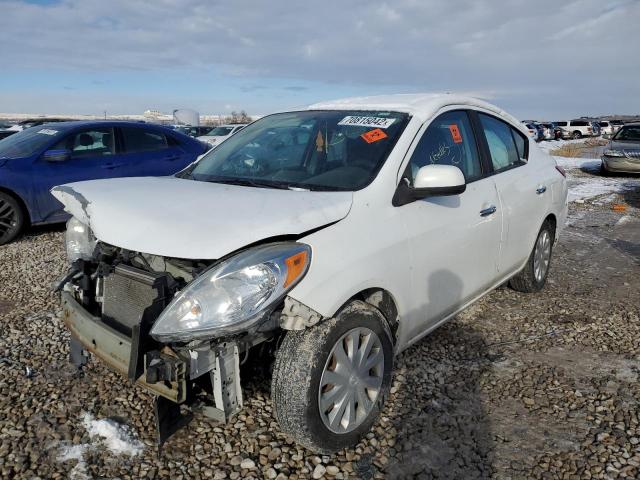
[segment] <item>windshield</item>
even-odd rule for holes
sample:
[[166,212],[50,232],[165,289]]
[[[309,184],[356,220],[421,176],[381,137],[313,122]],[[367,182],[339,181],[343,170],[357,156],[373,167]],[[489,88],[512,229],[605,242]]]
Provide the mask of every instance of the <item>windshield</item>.
[[631,141],[640,142],[640,125],[636,126],[625,126],[621,128],[613,138],[613,140],[618,141]]
[[14,134],[4,139],[0,140],[0,158],[18,158],[30,156],[46,146],[52,139],[61,137],[64,133],[54,127],[44,125],[27,129]]
[[226,136],[230,134],[233,128],[234,127],[216,127],[209,131],[206,135],[207,136]]
[[304,111],[277,114],[262,118],[231,137],[184,172],[179,176],[196,180],[276,188],[300,188],[312,190],[357,190],[363,188],[371,182],[384,162],[407,123],[408,115],[395,112],[367,111]]

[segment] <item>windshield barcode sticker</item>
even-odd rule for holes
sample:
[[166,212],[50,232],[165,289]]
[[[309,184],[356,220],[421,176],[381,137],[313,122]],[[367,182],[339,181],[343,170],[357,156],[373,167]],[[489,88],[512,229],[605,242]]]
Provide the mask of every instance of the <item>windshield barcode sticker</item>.
[[58,131],[50,129],[42,129],[37,132],[37,133],[49,135],[55,135],[59,132]]
[[336,125],[347,126],[372,127],[385,128],[385,129],[392,125],[396,120],[393,118],[373,117],[365,116],[346,116]]

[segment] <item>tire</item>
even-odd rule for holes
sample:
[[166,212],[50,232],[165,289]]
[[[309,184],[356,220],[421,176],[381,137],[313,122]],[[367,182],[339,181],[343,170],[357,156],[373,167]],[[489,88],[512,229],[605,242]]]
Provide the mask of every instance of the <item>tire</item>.
[[[540,291],[544,287],[549,272],[552,254],[555,230],[549,221],[545,221],[542,226],[537,236],[535,244],[525,266],[520,272],[510,279],[509,286],[514,290],[525,293],[532,293]],[[537,268],[541,266],[540,263],[546,257],[546,263],[538,274]],[[543,257],[536,257],[537,254],[543,255]],[[544,253],[539,253],[541,248]]]
[[[362,436],[368,432],[378,416],[390,389],[393,364],[393,347],[390,332],[385,319],[378,310],[361,301],[353,301],[341,310],[337,316],[305,330],[287,332],[281,345],[276,354],[271,391],[275,416],[282,430],[298,443],[318,453],[329,454],[357,443]],[[338,375],[334,372],[345,371],[344,364],[337,358],[350,359],[337,354],[352,340],[355,346],[356,340],[362,346],[367,338],[373,346],[366,357],[371,362],[377,359],[376,366],[367,370],[368,380],[376,379],[376,385],[372,390],[358,380],[357,374]],[[353,406],[353,410],[343,411],[337,406],[343,403]],[[323,402],[327,410],[322,414],[320,410],[321,396],[325,397]],[[345,381],[342,388],[337,387],[341,379]],[[351,424],[348,413],[353,413],[350,417],[355,419]],[[348,397],[342,398],[341,392],[346,392]],[[334,389],[338,393],[330,400]],[[356,348],[354,356],[361,352]],[[354,398],[353,403],[344,400]],[[327,381],[335,379],[335,384]]]
[[607,169],[605,163],[603,162],[601,162],[600,169],[600,174],[603,176],[610,176],[611,172]]
[[580,131],[574,131],[572,135],[573,140],[574,139],[578,139],[582,138],[582,135]]
[[26,221],[24,211],[18,200],[14,197],[4,192],[0,192],[0,246],[10,242],[18,236],[24,228]]

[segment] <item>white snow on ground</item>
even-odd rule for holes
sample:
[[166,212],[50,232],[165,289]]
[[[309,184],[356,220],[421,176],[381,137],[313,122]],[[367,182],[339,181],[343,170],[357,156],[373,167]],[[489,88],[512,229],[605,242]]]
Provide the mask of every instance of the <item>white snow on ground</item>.
[[57,458],[59,462],[74,460],[78,461],[68,476],[72,480],[88,480],[91,478],[87,472],[87,467],[84,459],[86,452],[102,447],[116,455],[127,455],[132,457],[140,454],[145,446],[142,443],[133,437],[130,427],[121,424],[109,419],[103,419],[97,420],[89,413],[84,413],[82,417],[82,423],[93,443],[74,445],[67,445],[63,447]]
[[[588,199],[602,195],[609,194],[623,194],[627,191],[640,188],[640,178],[636,177],[626,177],[622,176],[606,177],[601,176],[599,172],[601,161],[597,159],[564,157],[554,156],[557,164],[566,170],[569,189],[568,198],[570,202],[576,202],[581,203]],[[601,199],[601,202],[613,201],[616,198],[611,195],[605,199]],[[587,175],[575,175],[576,170],[588,171]]]
[[117,423],[109,419],[96,420],[90,413],[84,413],[82,420],[83,425],[93,440],[96,437],[100,437],[101,441],[112,453],[120,455],[125,454],[131,456],[135,456],[141,453],[144,447],[143,444],[131,436],[131,430],[128,426]]
[[79,445],[65,446],[56,459],[60,462],[71,460],[76,460],[77,462],[71,471],[69,476],[70,480],[89,480],[90,478],[87,473],[86,466],[84,459],[84,454],[88,447],[87,443]]
[[552,140],[541,142],[536,144],[540,149],[547,153],[550,153],[550,151],[561,147],[568,144],[576,144],[576,143],[580,144],[584,143],[585,139],[579,139],[577,140]]

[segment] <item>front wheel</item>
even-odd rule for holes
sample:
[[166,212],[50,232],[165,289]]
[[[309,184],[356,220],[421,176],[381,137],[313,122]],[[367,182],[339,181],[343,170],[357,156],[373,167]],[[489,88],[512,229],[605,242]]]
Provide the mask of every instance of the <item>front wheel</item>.
[[545,285],[549,270],[555,232],[553,227],[549,221],[545,221],[540,230],[533,249],[524,268],[509,281],[509,286],[515,290],[527,293],[539,292]]
[[337,316],[318,325],[302,331],[288,331],[277,353],[272,382],[272,397],[275,415],[282,430],[303,446],[320,453],[332,453],[357,443],[361,437],[369,431],[381,410],[390,387],[393,362],[393,347],[390,333],[383,315],[376,309],[362,301],[354,301],[341,310]]
[[574,133],[573,131],[572,138],[574,139],[578,139],[582,138],[582,135],[580,131],[575,131]]

